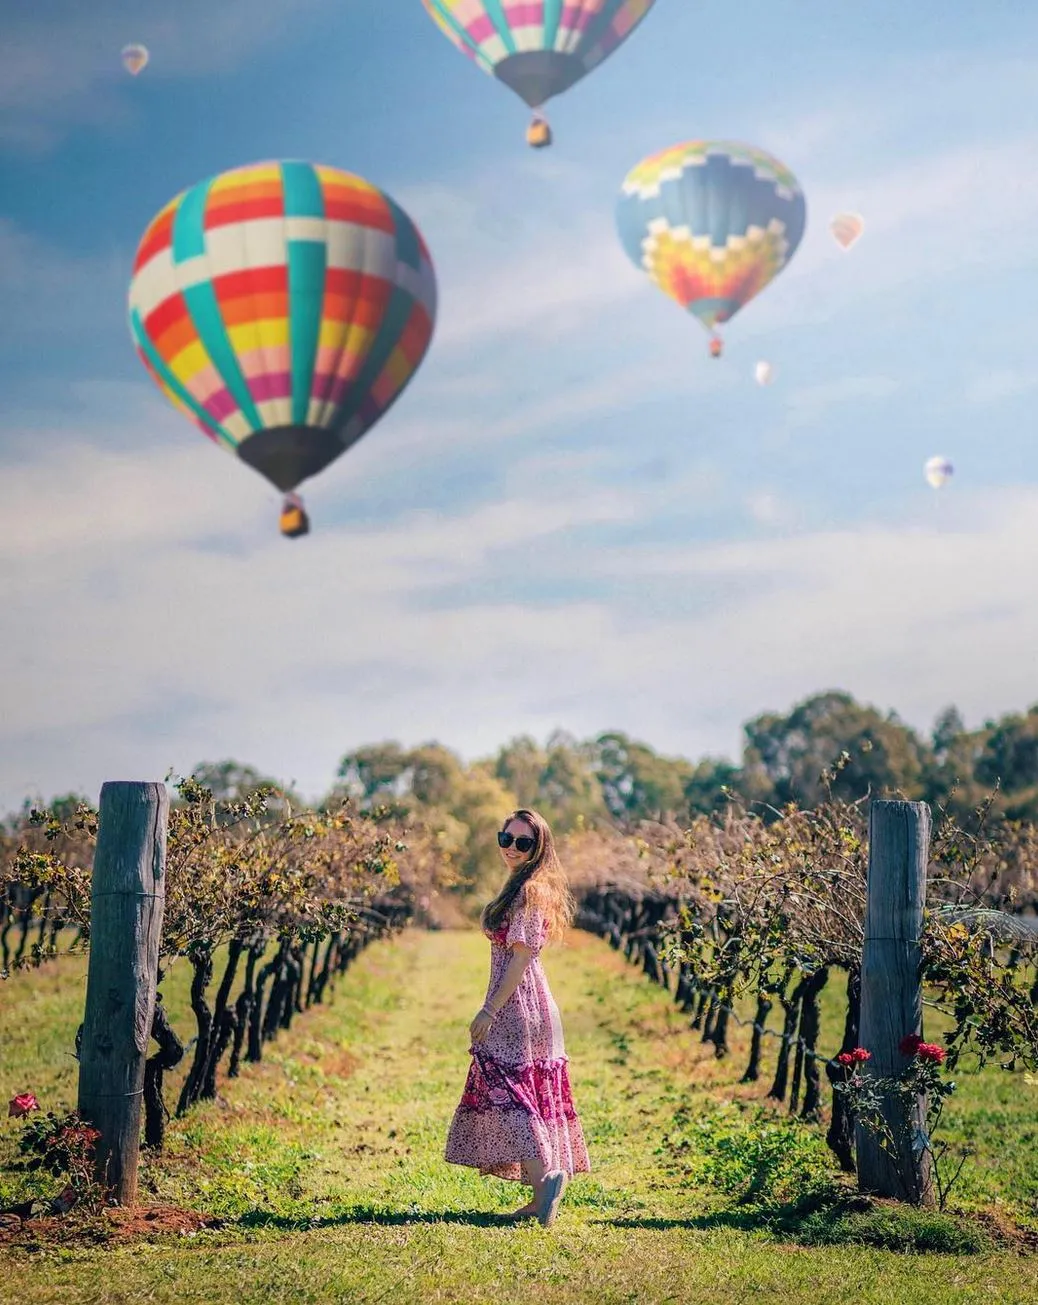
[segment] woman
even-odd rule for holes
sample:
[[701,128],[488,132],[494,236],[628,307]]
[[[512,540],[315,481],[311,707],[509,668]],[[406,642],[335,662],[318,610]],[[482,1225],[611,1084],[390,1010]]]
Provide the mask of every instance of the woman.
[[482,1173],[529,1184],[534,1198],[510,1217],[517,1219],[537,1217],[544,1228],[553,1224],[569,1176],[591,1170],[582,1128],[572,1101],[560,1016],[538,956],[545,942],[559,938],[572,920],[574,905],[547,821],[536,812],[520,808],[507,819],[497,839],[509,877],[498,895],[483,910],[480,923],[491,942],[491,970],[486,1001],[470,1025],[472,1059],[463,1094],[448,1133],[445,1154],[447,1162],[476,1167]]

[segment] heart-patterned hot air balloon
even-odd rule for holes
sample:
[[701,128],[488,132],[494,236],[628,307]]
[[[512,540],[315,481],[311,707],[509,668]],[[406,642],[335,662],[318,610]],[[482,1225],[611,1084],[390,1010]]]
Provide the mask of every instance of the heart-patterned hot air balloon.
[[830,231],[837,243],[845,250],[849,249],[860,237],[864,229],[864,220],[860,215],[853,213],[842,213],[835,216],[830,223]]
[[134,76],[138,75],[148,63],[150,57],[147,48],[139,44],[129,44],[122,49],[121,56],[124,67]]

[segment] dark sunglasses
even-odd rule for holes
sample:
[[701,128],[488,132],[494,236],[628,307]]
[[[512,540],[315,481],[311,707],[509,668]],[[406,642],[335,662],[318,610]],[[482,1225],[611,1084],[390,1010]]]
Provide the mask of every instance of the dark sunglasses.
[[516,837],[506,831],[498,831],[497,838],[499,847],[506,849],[514,843],[516,850],[522,853],[530,852],[534,847],[537,840],[533,837],[524,835]]

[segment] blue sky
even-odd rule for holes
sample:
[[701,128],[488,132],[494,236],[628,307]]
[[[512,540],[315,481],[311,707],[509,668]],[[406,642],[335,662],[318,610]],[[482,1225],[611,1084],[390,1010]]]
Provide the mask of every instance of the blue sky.
[[[364,741],[440,739],[471,759],[519,732],[626,730],[671,753],[738,755],[742,721],[826,687],[841,687],[924,728],[953,700],[971,725],[1037,698],[1035,398],[1038,394],[1034,300],[1038,253],[1038,11],[1012,0],[970,4],[661,0],[624,48],[551,108],[556,147],[536,154],[523,145],[526,108],[451,47],[414,0],[182,0],[171,6],[43,0],[6,21],[0,78],[0,568],[5,637],[0,643],[0,806],[113,778],[147,778],[232,755],[321,794],[343,752]],[[261,478],[212,446],[154,390],[129,344],[124,299],[137,240],[155,211],[184,187],[226,168],[271,157],[304,157],[354,170],[392,193],[424,231],[438,272],[441,312],[422,371],[385,421],[305,490],[315,533],[292,544],[276,535],[277,497]],[[726,331],[726,358],[709,360],[703,331],[629,265],[614,230],[613,203],[624,174],[648,152],[698,136],[742,139],[778,154],[807,193],[808,230],[793,263]],[[828,218],[845,207],[865,214],[866,236],[846,255],[829,238]],[[921,475],[932,453],[949,455],[957,473],[938,500]],[[131,40],[148,45],[152,62],[136,80],[122,72],[118,51]],[[752,367],[764,357],[778,369],[774,386],[756,387]]]

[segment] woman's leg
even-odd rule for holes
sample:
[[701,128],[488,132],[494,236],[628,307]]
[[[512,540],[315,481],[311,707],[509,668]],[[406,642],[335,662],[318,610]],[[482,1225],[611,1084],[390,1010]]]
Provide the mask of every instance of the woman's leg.
[[536,1214],[546,1170],[543,1161],[538,1158],[530,1160],[523,1160],[521,1164],[523,1175],[533,1190],[533,1198],[529,1203],[513,1213],[518,1214]]

